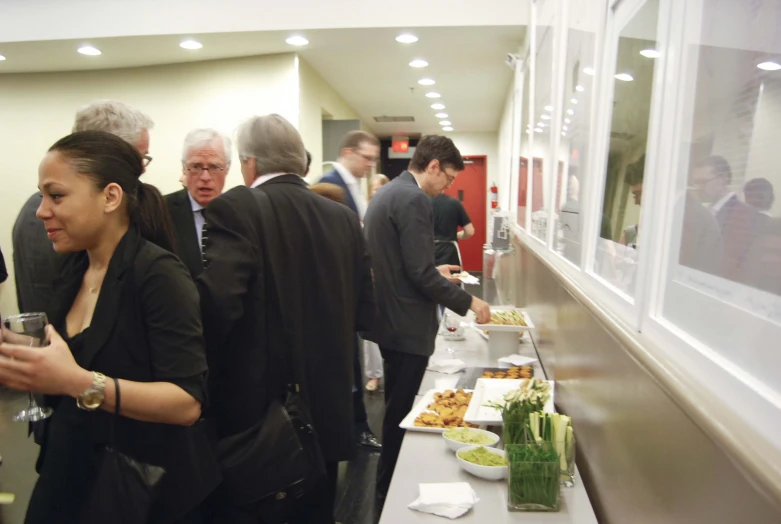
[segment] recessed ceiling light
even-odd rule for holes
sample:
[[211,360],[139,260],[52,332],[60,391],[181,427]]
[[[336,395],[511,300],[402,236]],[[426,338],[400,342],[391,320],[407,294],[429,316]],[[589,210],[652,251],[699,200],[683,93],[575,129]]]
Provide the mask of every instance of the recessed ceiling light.
[[441,112],[436,114],[435,117],[440,118],[448,118],[449,115],[447,113]]
[[453,127],[452,127],[446,126],[448,127],[443,127],[442,130],[446,132],[452,132],[454,130]]
[[296,35],[297,36],[292,36],[286,39],[286,43],[296,46],[303,46],[308,44],[309,42],[306,38],[302,36]]
[[577,104],[578,102],[579,101],[575,98],[572,98],[571,101],[572,104]]
[[640,52],[641,55],[648,58],[657,58],[661,56],[660,52],[654,49],[648,48],[650,49],[645,49],[641,51]]
[[428,62],[424,60],[420,59],[417,59],[410,62],[409,65],[414,68],[423,68],[428,66]]
[[397,42],[403,43],[407,44],[417,42],[418,38],[415,36],[411,34],[402,34],[396,37]]
[[575,89],[577,90],[575,91],[581,92],[585,91],[585,88],[581,85],[577,85]]
[[562,127],[563,131],[567,131],[568,129],[568,127],[566,126],[564,126]]
[[180,47],[185,48],[183,49],[194,50],[201,49],[203,46],[200,42],[193,40],[186,40],[180,43]]
[[545,120],[549,120],[551,118],[550,115],[544,114],[543,115],[542,113],[541,118]]
[[101,55],[101,51],[94,47],[90,46],[83,46],[78,49],[79,53],[90,56],[96,56]]
[[566,133],[564,132],[562,132],[561,135],[566,137]]
[[613,76],[618,80],[620,80],[625,82],[629,82],[634,80],[634,79],[630,74],[626,73],[620,73]]
[[441,96],[439,93],[435,92],[427,92],[425,96],[429,98],[440,98]]
[[527,134],[531,134],[531,130],[529,129],[527,129],[526,132]]
[[444,120],[439,122],[439,124],[443,126],[449,126],[453,124],[451,122],[447,120]]
[[567,114],[571,115],[575,115],[573,114],[575,113],[573,109],[568,109],[567,112]]
[[586,67],[582,70],[584,74],[591,76],[593,76],[595,73],[594,69],[590,67]]
[[543,131],[543,129],[541,128],[535,128],[535,130],[534,131],[538,133],[542,133]]
[[6,57],[2,55],[0,55],[0,61],[2,61],[6,60]]
[[441,110],[445,109],[445,105],[441,103],[436,103],[429,106],[433,109],[437,110]]
[[569,118],[565,118],[564,121],[564,122],[568,124],[572,122],[571,121]]
[[428,78],[424,78],[420,80],[417,82],[421,85],[427,86],[434,85],[436,82],[432,79]]
[[544,107],[545,110],[551,112],[553,109],[553,107],[549,105],[548,105]]
[[761,63],[757,65],[757,67],[763,70],[770,71],[775,71],[781,69],[781,64],[771,61],[767,61]]

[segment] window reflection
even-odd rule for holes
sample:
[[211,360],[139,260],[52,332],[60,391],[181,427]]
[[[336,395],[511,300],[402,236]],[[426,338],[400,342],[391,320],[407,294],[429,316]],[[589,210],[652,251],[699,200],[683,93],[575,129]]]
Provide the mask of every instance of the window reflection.
[[578,266],[581,260],[581,189],[585,184],[586,165],[588,161],[590,110],[593,93],[593,72],[590,68],[594,58],[595,34],[594,30],[585,31],[574,27],[595,28],[600,16],[589,0],[578,0],[570,3],[570,14],[566,63],[565,67],[566,75],[564,86],[564,107],[573,109],[573,116],[566,113],[559,115],[561,133],[559,157],[561,162],[557,182],[561,205],[555,217],[556,251]]
[[535,66],[535,87],[534,114],[536,121],[533,127],[534,139],[534,152],[532,186],[532,216],[531,232],[535,237],[545,240],[550,212],[549,208],[550,202],[549,198],[552,186],[554,173],[548,165],[553,139],[552,134],[555,130],[552,120],[553,66],[553,57],[554,33],[551,21],[537,27],[537,52]]
[[519,183],[517,209],[517,220],[520,227],[526,229],[526,220],[527,200],[528,184],[529,162],[528,160],[531,156],[531,138],[532,132],[529,115],[530,103],[530,69],[527,67],[524,77],[522,116],[522,132],[520,136],[521,145],[520,149],[521,155],[519,166]]
[[642,243],[642,227],[639,223],[645,165],[645,157],[651,106],[655,59],[658,55],[655,38],[658,12],[658,0],[648,0],[620,32],[617,49],[612,106],[612,115],[600,231],[595,262],[595,271],[619,289],[630,296],[634,294],[637,265],[637,252]]

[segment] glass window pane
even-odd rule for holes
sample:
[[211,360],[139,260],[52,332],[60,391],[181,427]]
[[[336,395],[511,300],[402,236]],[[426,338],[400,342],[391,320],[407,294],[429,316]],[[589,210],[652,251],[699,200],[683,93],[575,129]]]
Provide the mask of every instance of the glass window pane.
[[[553,170],[547,164],[550,160],[552,136],[551,130],[555,128],[551,119],[552,111],[554,40],[554,33],[552,16],[548,16],[546,22],[536,26],[537,50],[535,68],[534,114],[536,122],[527,129],[534,133],[532,171],[531,233],[542,240],[546,240],[549,211],[550,192],[553,181]],[[538,9],[542,12],[546,4],[544,4]],[[553,7],[553,2],[546,3]]]
[[701,10],[689,10],[683,61],[681,136],[677,169],[677,193],[670,197],[675,204],[672,243],[662,310],[664,317],[767,384],[781,389],[781,352],[776,351],[781,330],[781,204],[774,194],[781,181],[778,157],[781,115],[781,3],[772,0],[732,3],[715,0],[703,0]]
[[630,297],[634,295],[637,267],[637,254],[642,238],[639,221],[643,182],[654,73],[658,0],[648,0],[620,31],[614,75],[614,90],[612,102],[612,115],[606,173],[594,271]]
[[520,150],[519,177],[517,211],[517,221],[520,227],[526,229],[526,216],[528,184],[528,160],[530,156],[531,140],[532,131],[530,127],[529,111],[530,107],[530,68],[527,66],[524,77],[522,116],[522,126],[520,136],[521,145]]
[[580,205],[582,193],[586,180],[589,140],[588,132],[591,121],[590,111],[593,93],[595,34],[599,11],[593,8],[593,3],[589,0],[573,0],[570,4],[570,11],[564,89],[564,107],[572,110],[573,114],[569,114],[565,111],[559,117],[561,121],[561,138],[559,156],[560,166],[557,185],[560,197],[556,202],[561,205],[557,210],[555,227],[556,235],[556,251],[576,265],[580,265],[581,257],[581,218]]

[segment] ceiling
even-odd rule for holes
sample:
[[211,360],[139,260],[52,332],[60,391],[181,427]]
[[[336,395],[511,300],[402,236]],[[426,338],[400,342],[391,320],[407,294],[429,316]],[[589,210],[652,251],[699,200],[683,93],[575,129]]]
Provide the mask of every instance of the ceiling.
[[[0,81],[1,74],[126,68],[288,52],[296,52],[321,74],[324,78],[378,135],[427,133],[441,131],[430,105],[436,102],[444,102],[455,132],[497,131],[501,112],[513,73],[504,63],[505,53],[517,51],[524,38],[524,28],[517,26],[476,27],[427,27],[407,30],[419,37],[418,43],[400,44],[394,38],[403,31],[391,28],[310,30],[304,33],[311,44],[296,48],[285,43],[290,31],[247,32],[192,35],[204,45],[201,50],[190,51],[180,48],[181,36],[169,35],[70,40],[5,43],[0,46],[0,52],[8,59],[0,63]],[[415,123],[375,123],[374,116],[414,116]],[[81,55],[75,51],[86,42],[98,48],[103,54],[97,57]],[[420,69],[411,68],[408,64],[414,58],[424,58],[430,66]],[[429,88],[416,83],[423,77],[433,78],[437,83]],[[433,90],[441,93],[442,99],[435,100],[424,97],[425,93]]]

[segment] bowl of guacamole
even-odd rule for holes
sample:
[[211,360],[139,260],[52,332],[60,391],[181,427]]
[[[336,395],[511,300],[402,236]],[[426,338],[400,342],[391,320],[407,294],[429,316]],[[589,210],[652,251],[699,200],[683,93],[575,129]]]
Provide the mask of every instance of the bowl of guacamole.
[[506,478],[508,469],[505,452],[506,451],[483,446],[465,446],[455,453],[460,467],[472,475],[489,480],[501,480]]
[[501,438],[498,435],[489,431],[479,429],[462,427],[449,429],[443,432],[443,437],[448,448],[453,451],[457,451],[468,445],[476,445],[492,447],[496,446]]

